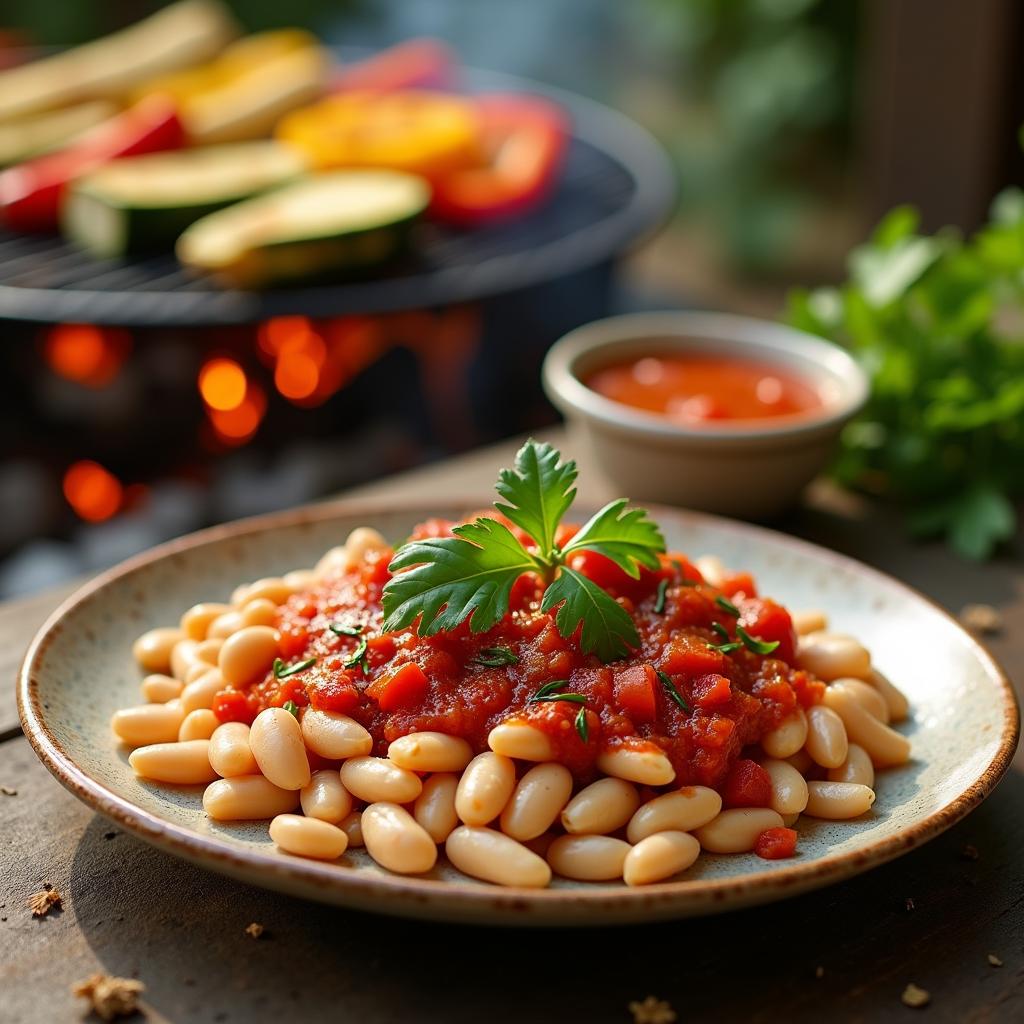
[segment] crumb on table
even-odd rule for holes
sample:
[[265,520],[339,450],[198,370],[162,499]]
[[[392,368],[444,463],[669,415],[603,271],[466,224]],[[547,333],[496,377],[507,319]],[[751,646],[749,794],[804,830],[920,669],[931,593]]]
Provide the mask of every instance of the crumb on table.
[[145,989],[145,984],[135,979],[123,978],[97,973],[87,979],[74,983],[71,987],[72,994],[89,1000],[91,1009],[103,1020],[110,1021],[122,1016],[130,1016],[139,1010],[139,996]]
[[969,629],[978,633],[993,634],[1000,632],[1004,626],[1002,616],[998,609],[988,604],[973,603],[965,605],[959,616],[961,623]]
[[44,883],[44,888],[30,895],[26,901],[27,906],[31,909],[33,916],[40,917],[46,916],[53,908],[61,906],[62,900],[61,894],[48,883]]
[[245,933],[254,939],[260,938],[265,933],[265,927],[262,923],[252,922],[245,929]]
[[901,998],[902,1002],[907,1006],[913,1008],[921,1008],[927,1005],[931,999],[930,993],[914,984],[910,982],[903,991]]
[[677,1018],[676,1013],[668,1002],[650,995],[641,1001],[633,1001],[629,1003],[629,1009],[633,1016],[634,1024],[673,1024]]

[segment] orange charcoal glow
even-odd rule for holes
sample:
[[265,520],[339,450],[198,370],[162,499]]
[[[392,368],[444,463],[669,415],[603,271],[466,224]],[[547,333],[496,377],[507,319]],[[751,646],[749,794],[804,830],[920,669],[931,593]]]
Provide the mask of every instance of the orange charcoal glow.
[[75,463],[66,470],[63,482],[63,492],[68,502],[80,518],[90,522],[101,522],[113,516],[121,507],[124,494],[122,484],[106,469],[94,461],[84,460]]
[[130,348],[130,335],[122,330],[101,328],[86,324],[60,324],[48,330],[44,344],[44,357],[51,370],[60,377],[91,388],[103,388],[116,377]]
[[234,408],[229,410],[208,409],[211,424],[218,437],[224,444],[233,445],[243,444],[253,436],[261,423],[266,410],[266,395],[258,385],[250,383],[242,402]]
[[246,395],[247,379],[244,371],[238,363],[231,359],[220,357],[207,361],[199,371],[198,384],[201,396],[210,409],[224,412],[233,410],[241,406]]
[[327,356],[327,348],[323,338],[307,323],[305,329],[293,332],[283,340],[278,351],[274,377],[275,386],[282,395],[292,401],[300,402],[314,395],[320,381],[321,371]]

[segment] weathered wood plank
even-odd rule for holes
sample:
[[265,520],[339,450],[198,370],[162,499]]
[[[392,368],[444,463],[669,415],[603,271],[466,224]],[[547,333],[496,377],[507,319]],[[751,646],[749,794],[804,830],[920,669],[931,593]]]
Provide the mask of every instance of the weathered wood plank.
[[[906,1021],[900,994],[909,981],[932,992],[929,1022],[1008,1021],[1024,1016],[1024,839],[1024,775],[1014,772],[971,818],[920,851],[850,882],[777,905],[717,917],[632,930],[521,932],[442,926],[377,918],[267,893],[212,875],[148,847],[89,811],[53,782],[22,739],[0,745],[0,784],[17,786],[17,797],[0,797],[0,903],[0,1018],[26,1024],[76,1019],[68,984],[95,971],[142,978],[156,1019],[193,1022],[299,1020],[518,1024],[523,1021],[629,1021],[627,1003],[652,993],[671,1002],[685,1021]],[[33,921],[23,900],[47,880],[64,895],[64,911]],[[266,925],[266,936],[253,941],[243,931],[252,920]],[[978,860],[962,858],[966,843],[978,848]],[[1006,963],[995,969],[985,959],[991,951]]]

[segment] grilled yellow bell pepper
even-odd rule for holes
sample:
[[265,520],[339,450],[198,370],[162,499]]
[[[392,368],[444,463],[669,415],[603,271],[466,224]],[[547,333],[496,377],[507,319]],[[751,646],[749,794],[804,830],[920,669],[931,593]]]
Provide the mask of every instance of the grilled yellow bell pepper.
[[480,125],[473,105],[460,97],[427,91],[406,91],[384,94],[358,91],[336,95],[284,117],[276,129],[277,138],[302,150],[313,165],[321,169],[355,167],[389,168],[419,175],[434,182],[451,172],[479,164],[483,158]]

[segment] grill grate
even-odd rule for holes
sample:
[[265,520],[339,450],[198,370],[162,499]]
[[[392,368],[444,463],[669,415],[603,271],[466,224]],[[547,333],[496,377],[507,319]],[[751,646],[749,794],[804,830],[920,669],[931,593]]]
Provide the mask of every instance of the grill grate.
[[[581,98],[546,90],[569,108],[574,120],[574,134],[559,185],[544,207],[514,222],[464,232],[424,223],[410,261],[373,280],[258,292],[224,290],[183,270],[169,253],[123,261],[95,260],[58,237],[22,236],[0,231],[0,317],[45,322],[83,322],[137,326],[193,326],[251,322],[274,316],[298,313],[318,317],[430,307],[481,299],[526,288],[609,259],[664,218],[672,200],[673,188],[666,159],[658,146],[639,126],[613,111]],[[491,87],[524,89],[524,83],[489,74],[483,77]]]

